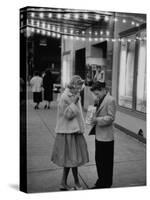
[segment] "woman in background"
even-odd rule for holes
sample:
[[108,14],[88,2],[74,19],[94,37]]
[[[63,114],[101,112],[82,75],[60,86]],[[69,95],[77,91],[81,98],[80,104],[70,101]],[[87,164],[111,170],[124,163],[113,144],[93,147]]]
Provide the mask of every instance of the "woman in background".
[[39,104],[42,100],[42,85],[43,81],[41,77],[40,76],[38,71],[37,70],[34,74],[33,78],[30,80],[30,84],[32,88],[33,96],[33,102],[37,103],[36,104],[34,108],[37,109],[39,109]]
[[44,105],[45,110],[46,108],[49,109],[50,109],[50,103],[53,99],[53,86],[52,75],[50,70],[47,70],[45,73],[44,78],[43,76],[43,81],[44,95],[44,99],[46,102],[45,107]]

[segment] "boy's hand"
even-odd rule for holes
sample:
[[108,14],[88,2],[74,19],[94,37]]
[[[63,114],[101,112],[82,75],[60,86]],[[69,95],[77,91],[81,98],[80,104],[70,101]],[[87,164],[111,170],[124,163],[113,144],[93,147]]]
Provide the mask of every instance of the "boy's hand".
[[97,118],[95,117],[93,117],[91,121],[91,125],[92,124],[96,125],[97,122]]

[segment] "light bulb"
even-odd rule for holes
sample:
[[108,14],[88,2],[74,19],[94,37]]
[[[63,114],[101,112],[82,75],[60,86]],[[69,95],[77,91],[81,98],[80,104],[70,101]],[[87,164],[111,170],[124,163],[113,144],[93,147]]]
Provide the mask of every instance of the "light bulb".
[[59,14],[61,13],[57,14],[57,18],[60,19],[61,18],[61,14]]
[[55,37],[56,35],[56,33],[52,33],[52,36]]
[[36,32],[39,33],[40,33],[40,29],[37,29]]
[[60,38],[60,34],[57,34],[57,38]]
[[114,20],[116,23],[118,20],[118,18],[115,17]]
[[51,34],[51,32],[47,32],[47,35],[50,36]]
[[38,20],[37,22],[37,27],[41,26],[40,25],[40,22]]
[[106,35],[109,36],[110,34],[110,32],[108,31],[106,31]]
[[45,17],[44,16],[44,13],[40,13],[39,16],[41,18]]
[[103,35],[103,31],[100,31],[100,34]]
[[46,31],[44,30],[42,30],[42,35],[45,35],[46,33]]
[[48,24],[47,27],[50,31],[50,24]]
[[36,31],[35,30],[32,26],[31,31],[32,32]]
[[108,21],[109,19],[109,17],[107,16],[105,16],[105,21]]
[[48,16],[50,19],[52,17],[52,13],[49,13]]
[[60,28],[58,26],[57,28],[57,32],[60,32]]
[[95,17],[97,21],[98,20],[100,19],[100,15],[96,15]]
[[70,19],[70,17],[71,17],[69,13],[67,14],[65,14],[65,18]]
[[64,29],[64,33],[67,33],[67,29]]
[[54,27],[53,25],[52,30],[55,31],[55,26]]
[[83,17],[84,19],[88,19],[88,14],[84,14]]
[[79,14],[76,13],[74,16],[75,19],[78,19],[79,18]]
[[34,17],[35,15],[36,14],[32,12],[31,15],[31,17]]
[[45,28],[45,22],[42,23],[42,28]]

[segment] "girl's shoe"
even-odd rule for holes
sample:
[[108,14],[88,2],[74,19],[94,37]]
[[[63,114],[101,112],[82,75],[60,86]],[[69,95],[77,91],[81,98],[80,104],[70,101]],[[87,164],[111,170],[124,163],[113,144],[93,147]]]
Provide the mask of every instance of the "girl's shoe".
[[46,107],[49,109],[50,109],[50,106]]
[[47,107],[47,105],[45,105],[44,108],[45,110]]
[[75,190],[83,190],[83,187],[82,186],[78,186],[76,185],[74,186]]
[[36,106],[35,104],[34,109],[37,109],[37,105]]
[[65,191],[70,191],[74,190],[74,187],[70,187],[67,185],[61,185],[60,188],[60,190]]

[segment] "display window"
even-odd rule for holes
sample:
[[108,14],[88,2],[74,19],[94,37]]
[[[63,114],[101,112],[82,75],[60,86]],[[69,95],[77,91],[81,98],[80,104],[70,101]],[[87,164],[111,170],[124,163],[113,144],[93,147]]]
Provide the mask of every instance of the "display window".
[[119,73],[119,78],[118,97],[118,105],[122,107],[137,111],[139,112],[146,113],[146,38],[146,30],[143,30],[126,37],[122,37],[120,41],[120,52]]

